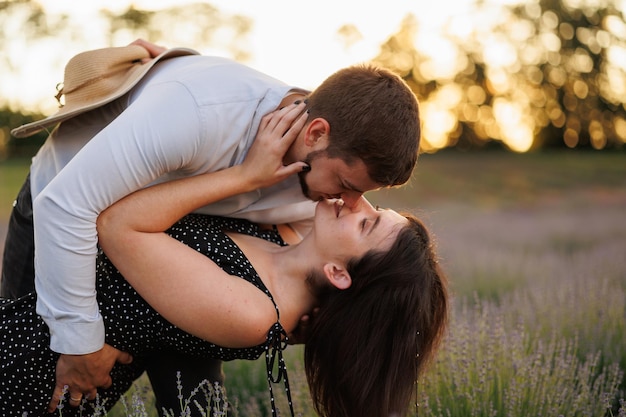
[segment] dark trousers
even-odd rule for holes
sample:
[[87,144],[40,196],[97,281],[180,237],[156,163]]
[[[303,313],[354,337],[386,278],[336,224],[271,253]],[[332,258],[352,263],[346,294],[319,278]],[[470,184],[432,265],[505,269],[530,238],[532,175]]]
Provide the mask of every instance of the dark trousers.
[[[5,298],[11,298],[15,299],[34,291],[34,243],[32,201],[30,189],[30,180],[28,176],[18,194],[10,217],[3,256],[2,269],[2,277],[0,283],[0,295]],[[163,407],[168,411],[173,410],[175,416],[180,414],[180,404],[176,373],[180,371],[183,398],[187,398],[194,389],[205,379],[214,382],[223,383],[224,378],[221,361],[212,359],[200,359],[175,352],[158,352],[146,360],[146,368],[156,399],[159,415],[163,415]],[[192,416],[202,415],[191,403]],[[200,395],[194,398],[202,404],[204,396]]]
[[2,272],[0,284],[0,296],[15,299],[34,291],[34,240],[33,223],[32,202],[30,188],[30,178],[28,175],[14,203],[9,222],[3,255]]

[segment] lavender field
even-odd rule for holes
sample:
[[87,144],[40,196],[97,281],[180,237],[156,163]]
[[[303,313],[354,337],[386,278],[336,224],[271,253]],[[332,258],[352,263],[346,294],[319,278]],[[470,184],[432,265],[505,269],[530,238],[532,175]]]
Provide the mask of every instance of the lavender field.
[[[423,218],[435,234],[442,263],[449,276],[454,299],[450,327],[440,354],[418,386],[419,416],[626,416],[626,404],[619,406],[626,393],[626,155],[622,153],[565,152],[524,155],[496,152],[466,154],[452,152],[421,156],[413,181],[403,188],[370,193],[367,198],[382,206],[411,211]],[[268,400],[263,361],[226,363],[228,398],[232,405],[228,415],[251,416],[265,415]],[[287,353],[296,410],[303,416],[313,416],[301,367],[301,347],[289,347]],[[155,415],[147,381],[137,384],[149,415]],[[110,415],[136,415],[119,405]]]
[[[456,174],[447,182],[454,183],[452,194],[458,194],[462,201],[455,201],[451,194],[423,205],[439,238],[440,252],[447,267],[455,294],[455,308],[447,341],[436,365],[422,382],[420,415],[485,416],[518,416],[561,415],[600,416],[620,413],[619,400],[624,397],[624,373],[626,361],[626,159],[620,154],[604,159],[592,154],[573,157],[567,154],[524,156],[491,154],[486,158],[449,157],[445,168]],[[430,184],[423,185],[425,201],[429,194],[437,195],[437,168],[429,172],[426,157],[416,179]]]

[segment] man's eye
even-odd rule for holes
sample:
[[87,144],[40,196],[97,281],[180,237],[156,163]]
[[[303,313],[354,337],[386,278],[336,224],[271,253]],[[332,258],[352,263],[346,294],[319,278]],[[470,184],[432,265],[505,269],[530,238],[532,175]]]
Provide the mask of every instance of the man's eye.
[[361,223],[361,229],[364,230],[367,222],[367,219],[363,219]]

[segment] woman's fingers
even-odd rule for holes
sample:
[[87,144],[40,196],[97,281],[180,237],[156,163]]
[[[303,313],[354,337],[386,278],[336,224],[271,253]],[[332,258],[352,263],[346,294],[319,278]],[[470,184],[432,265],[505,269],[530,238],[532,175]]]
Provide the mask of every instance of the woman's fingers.
[[308,113],[303,113],[306,107],[305,102],[298,102],[267,115],[263,118],[256,136],[254,143],[250,149],[243,164],[244,171],[254,184],[260,188],[272,185],[302,170],[307,164],[298,160],[288,165],[284,165],[284,159],[290,147],[299,135],[306,123]]
[[280,138],[291,128],[293,123],[298,120],[298,118],[306,108],[306,102],[298,100],[291,105],[282,108],[266,115],[262,120],[260,127],[260,129],[265,129],[272,133],[273,137]]

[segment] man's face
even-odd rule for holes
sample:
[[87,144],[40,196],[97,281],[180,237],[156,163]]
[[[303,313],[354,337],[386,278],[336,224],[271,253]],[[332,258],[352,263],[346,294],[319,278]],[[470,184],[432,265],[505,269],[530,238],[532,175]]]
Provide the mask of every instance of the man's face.
[[370,179],[365,163],[360,159],[356,159],[349,165],[340,158],[329,158],[325,150],[310,152],[305,160],[311,167],[311,172],[300,172],[299,177],[303,192],[307,197],[315,201],[326,199],[342,198],[348,207],[353,207],[358,201],[364,192],[381,188],[381,186]]

